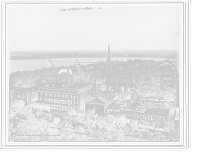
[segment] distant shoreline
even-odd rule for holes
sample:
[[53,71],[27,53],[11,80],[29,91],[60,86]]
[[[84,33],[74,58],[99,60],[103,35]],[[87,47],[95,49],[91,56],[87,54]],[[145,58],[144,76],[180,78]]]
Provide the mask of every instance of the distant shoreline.
[[[28,52],[24,51],[11,52],[10,55],[10,60],[18,60],[37,59],[46,59],[47,57],[52,58],[77,58],[106,58],[107,56],[107,51],[90,51],[84,50],[86,51],[31,51],[33,52],[26,51]],[[111,57],[116,57],[139,58],[163,58],[174,59],[178,59],[179,53],[178,55],[178,51],[172,50],[160,50],[138,51],[137,50],[133,51],[112,51],[111,49]]]
[[[175,59],[177,58],[177,55],[164,55],[166,56],[160,55],[161,56],[157,55],[153,55],[155,56],[149,55],[114,55],[111,57],[130,57],[135,58],[139,57],[138,58],[142,57],[151,58],[160,58]],[[47,59],[46,56],[12,56],[11,55],[10,60],[22,60],[37,59]],[[78,58],[107,58],[106,56],[102,56],[94,55],[93,56],[89,55],[87,56],[78,56]],[[48,55],[49,58],[75,58],[75,56],[58,56]]]

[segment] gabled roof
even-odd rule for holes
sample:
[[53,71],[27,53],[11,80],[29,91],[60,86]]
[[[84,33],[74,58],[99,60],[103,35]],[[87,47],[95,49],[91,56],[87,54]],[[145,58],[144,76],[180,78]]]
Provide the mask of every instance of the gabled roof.
[[91,100],[86,103],[92,103],[101,104],[105,104],[106,102],[106,101],[98,97],[96,97]]
[[102,92],[99,96],[100,98],[105,100],[106,101],[110,102],[111,101],[115,98],[109,91],[106,91]]
[[139,106],[139,103],[135,102],[134,102],[128,107],[131,109],[135,111]]
[[114,76],[119,77],[117,76],[124,77],[134,77],[132,76],[136,77],[139,75],[135,72],[119,71],[117,71],[115,72],[107,73],[107,76]]
[[157,108],[159,109],[152,108],[147,109],[144,113],[146,114],[153,115],[161,116],[166,117],[167,117],[169,113],[169,110],[167,109],[163,109]]
[[124,111],[128,111],[131,112],[129,111],[134,112],[138,109],[139,106],[139,103],[136,102],[132,102],[134,103],[130,103],[125,109],[124,107]]
[[165,101],[165,98],[163,97],[157,96],[159,97],[151,96],[147,96],[149,97],[145,97],[144,100],[147,101],[151,101],[158,102]]

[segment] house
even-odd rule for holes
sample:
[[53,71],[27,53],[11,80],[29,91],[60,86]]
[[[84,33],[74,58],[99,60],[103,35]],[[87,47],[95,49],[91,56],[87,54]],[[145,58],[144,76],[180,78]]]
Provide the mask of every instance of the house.
[[128,106],[131,102],[131,100],[123,98],[121,94],[120,93],[120,97],[107,106],[106,111],[106,113],[117,113],[122,112],[123,109]]
[[141,108],[156,108],[167,109],[166,101],[163,97],[157,96],[159,97],[152,96],[148,96],[150,97],[146,97],[144,98],[138,99],[138,101],[140,104]]
[[168,119],[169,117],[169,110],[167,109],[165,109],[164,102],[165,104],[165,99],[157,99],[148,97],[146,98],[142,98],[138,99],[132,103],[127,106],[127,107],[123,109],[122,113],[124,113],[125,114],[127,118],[133,118],[138,120],[142,120],[143,119],[149,121],[156,121],[163,122],[164,119]]
[[97,115],[103,116],[105,113],[106,109],[110,103],[111,104],[115,99],[115,95],[108,91],[102,91],[100,95],[95,97],[94,97],[85,103],[85,110],[86,112],[90,110],[94,110]]

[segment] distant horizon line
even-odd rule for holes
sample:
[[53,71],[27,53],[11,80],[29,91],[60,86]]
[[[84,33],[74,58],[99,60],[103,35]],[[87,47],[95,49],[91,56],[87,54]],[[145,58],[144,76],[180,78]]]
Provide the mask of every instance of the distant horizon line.
[[[95,49],[91,50],[76,50],[72,49],[74,50],[70,49],[72,50],[68,49],[70,50],[34,50],[30,51],[26,50],[16,51],[10,51],[10,53],[25,52],[58,52],[73,51],[107,51],[107,49],[103,49],[99,50]],[[179,50],[173,49],[175,50],[171,49],[167,50],[163,49],[157,49],[151,50],[153,49],[149,50],[112,50],[111,48],[111,51],[123,51],[127,52],[136,51],[145,51],[143,52],[150,51],[174,51],[179,52]]]

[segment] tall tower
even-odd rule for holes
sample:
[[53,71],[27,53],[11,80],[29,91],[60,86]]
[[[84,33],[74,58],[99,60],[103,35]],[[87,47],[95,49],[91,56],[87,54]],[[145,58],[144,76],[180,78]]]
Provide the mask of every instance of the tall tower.
[[110,72],[111,70],[111,56],[110,49],[110,45],[108,45],[108,49],[107,58],[107,72]]

